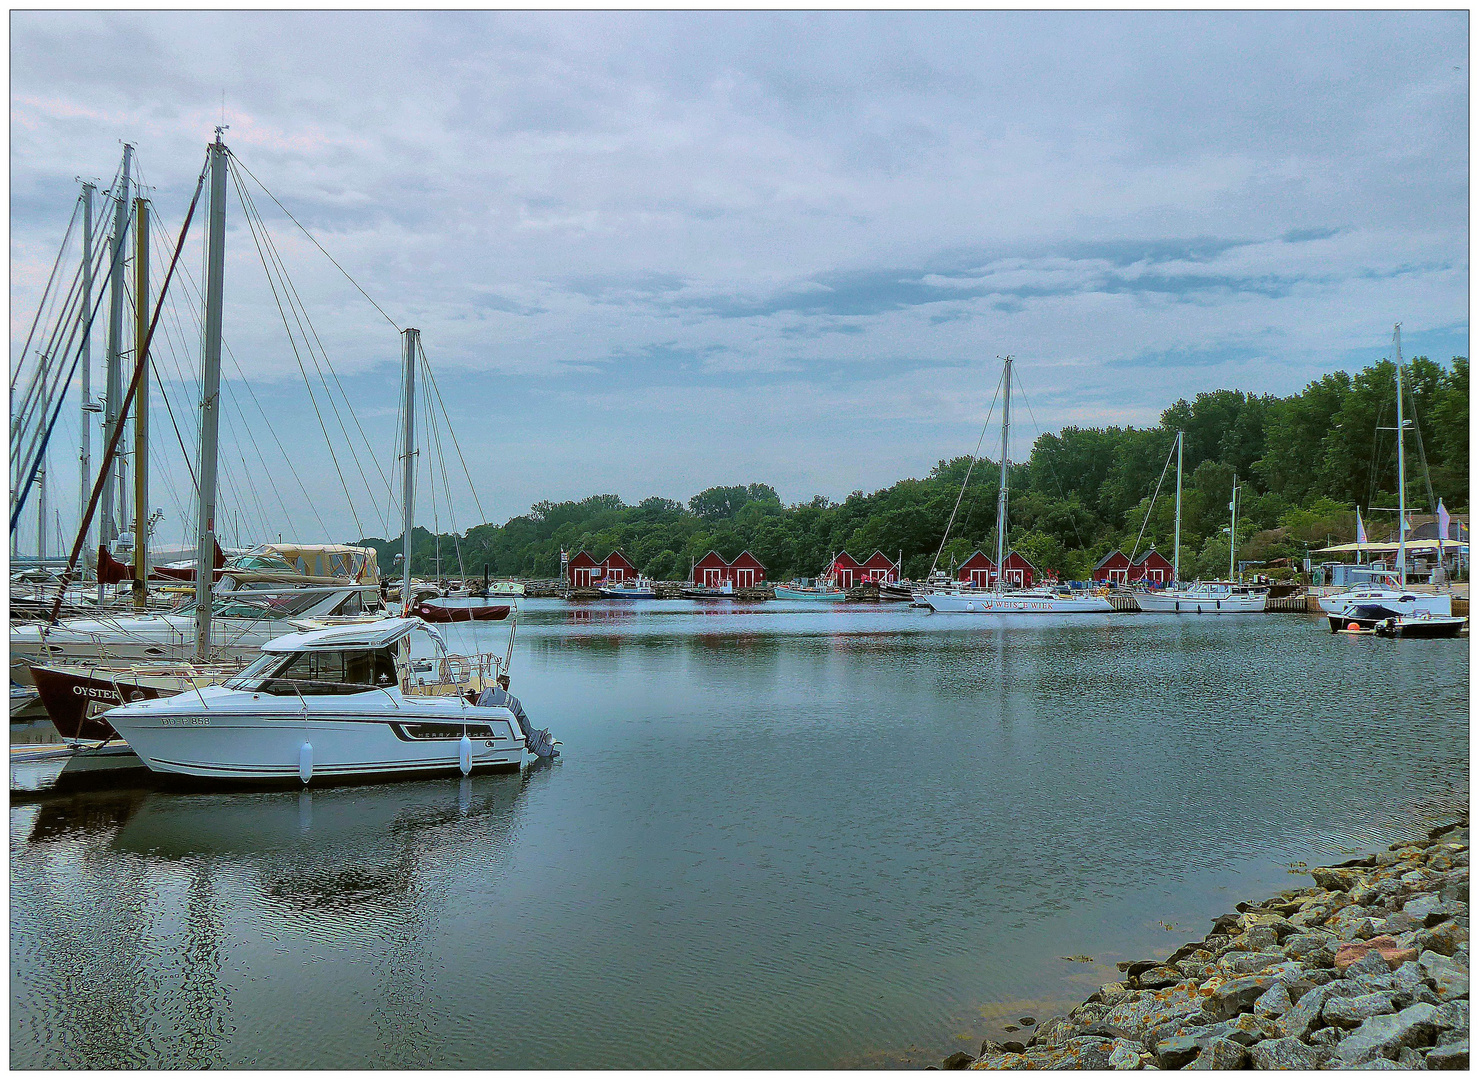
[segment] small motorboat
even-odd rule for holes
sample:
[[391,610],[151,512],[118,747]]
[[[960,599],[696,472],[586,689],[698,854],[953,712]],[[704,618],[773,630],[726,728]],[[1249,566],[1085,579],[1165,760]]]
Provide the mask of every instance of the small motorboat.
[[721,588],[701,586],[681,588],[681,594],[685,599],[702,600],[722,600],[733,599],[733,589],[728,586]]
[[879,590],[880,601],[892,601],[913,602],[917,586],[907,580],[895,582],[883,581],[878,582]]
[[614,585],[601,587],[599,591],[603,599],[634,600],[657,599],[657,594],[650,579],[639,577],[633,581],[624,581]]
[[1328,619],[1331,632],[1373,632],[1378,624],[1387,620],[1403,617],[1405,613],[1384,604],[1372,602],[1351,604],[1337,614],[1329,614]]
[[776,585],[774,590],[775,600],[788,600],[838,602],[846,600],[846,594],[844,590],[824,586],[810,587]]
[[1377,636],[1400,638],[1451,638],[1459,636],[1467,622],[1466,617],[1435,615],[1421,610],[1410,615],[1396,615],[1378,622],[1372,629]]
[[[501,660],[492,654],[450,655],[439,631],[415,617],[406,617],[292,633],[265,643],[261,657],[228,682],[163,698],[124,704],[112,710],[107,719],[149,768],[157,772],[232,781],[307,783],[331,779],[450,774],[522,766],[529,751],[553,753],[552,746],[527,731],[507,705],[477,705],[482,689],[491,688]],[[431,640],[433,655],[413,657],[411,639],[418,634]]]

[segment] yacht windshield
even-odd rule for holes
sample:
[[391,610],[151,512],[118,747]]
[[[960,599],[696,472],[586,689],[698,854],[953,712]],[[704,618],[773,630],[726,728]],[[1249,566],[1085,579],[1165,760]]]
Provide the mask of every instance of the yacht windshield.
[[268,654],[227,683],[228,688],[282,696],[299,694],[306,695],[354,694],[393,686],[398,682],[392,649],[383,649],[313,650],[283,654]]

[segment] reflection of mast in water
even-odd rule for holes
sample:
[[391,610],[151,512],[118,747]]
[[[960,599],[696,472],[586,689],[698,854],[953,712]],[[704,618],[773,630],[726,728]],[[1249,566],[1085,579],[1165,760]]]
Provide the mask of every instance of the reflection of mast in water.
[[[53,826],[20,855],[13,854],[11,869],[12,980],[12,1068],[134,1069],[159,1059],[159,1049],[170,1028],[160,1020],[169,995],[160,988],[155,912],[159,911],[158,883],[143,860],[119,861],[98,850],[98,834],[79,829],[69,834]],[[16,1033],[21,1029],[30,1031],[22,1050]]]
[[214,859],[198,859],[191,867],[185,905],[186,917],[181,961],[182,985],[175,1002],[184,1015],[177,1027],[180,1043],[179,1061],[192,1069],[223,1065],[221,1050],[230,1026],[227,1018],[230,1001],[221,983],[223,920],[220,900],[213,877]]

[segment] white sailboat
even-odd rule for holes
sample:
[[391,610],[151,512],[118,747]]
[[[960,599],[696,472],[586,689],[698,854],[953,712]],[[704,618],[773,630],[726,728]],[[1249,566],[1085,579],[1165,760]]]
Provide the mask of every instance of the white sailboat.
[[1231,504],[1229,581],[1198,581],[1183,589],[1180,584],[1179,562],[1184,446],[1184,431],[1178,431],[1175,448],[1177,455],[1177,476],[1173,566],[1174,587],[1162,590],[1141,590],[1134,594],[1141,611],[1183,614],[1235,614],[1258,613],[1266,610],[1267,590],[1246,588],[1236,580],[1236,525],[1238,485],[1234,475]]
[[[1008,493],[1011,369],[1012,357],[1004,358],[1001,474],[998,494],[996,584],[992,589],[961,587],[928,587],[917,597],[934,612],[994,615],[1112,613],[1115,609],[1105,597],[1074,592],[1065,588],[1053,589],[1042,587],[1005,591],[1001,569],[1009,553],[1006,548]],[[962,486],[962,495],[969,480],[969,471]]]
[[1398,489],[1398,533],[1397,564],[1394,574],[1393,588],[1370,585],[1359,586],[1345,592],[1321,598],[1320,605],[1324,612],[1332,618],[1332,629],[1337,629],[1336,617],[1342,617],[1342,627],[1352,621],[1363,621],[1353,617],[1359,607],[1385,609],[1390,615],[1407,616],[1422,613],[1432,616],[1452,616],[1451,597],[1447,592],[1428,594],[1406,590],[1406,544],[1407,518],[1405,498],[1405,473],[1404,430],[1408,422],[1403,418],[1402,358],[1400,342],[1400,324],[1395,325],[1393,338],[1396,361],[1396,384]]

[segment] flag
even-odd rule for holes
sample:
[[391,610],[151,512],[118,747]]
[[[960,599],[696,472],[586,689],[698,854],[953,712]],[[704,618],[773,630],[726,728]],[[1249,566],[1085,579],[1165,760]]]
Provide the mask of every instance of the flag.
[[1443,540],[1449,539],[1450,521],[1450,516],[1440,498],[1438,506],[1437,513],[1439,537]]
[[1369,543],[1366,531],[1359,512],[1359,508],[1356,509],[1356,542],[1359,544]]

